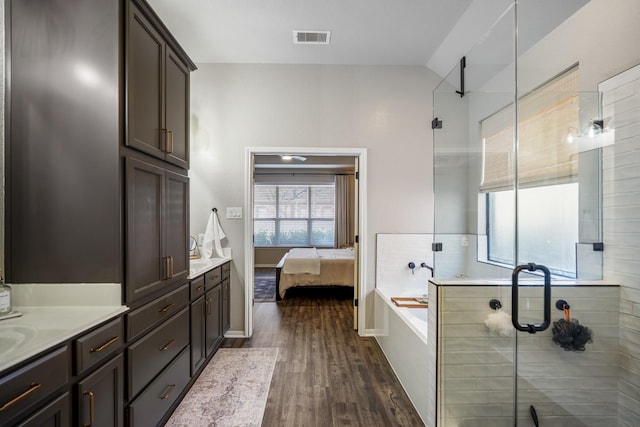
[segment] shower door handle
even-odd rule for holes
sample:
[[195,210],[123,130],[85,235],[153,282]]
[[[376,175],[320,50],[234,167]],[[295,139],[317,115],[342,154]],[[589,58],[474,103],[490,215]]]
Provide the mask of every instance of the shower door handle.
[[[532,334],[546,330],[550,326],[551,320],[551,290],[550,271],[546,266],[529,263],[526,265],[517,266],[513,271],[512,276],[512,323],[515,328],[520,331],[528,332]],[[532,272],[539,270],[543,271],[544,275],[544,316],[543,323],[539,324],[533,324],[529,323],[524,325],[519,322],[519,304],[518,293],[519,291],[518,276],[522,270],[526,270]]]

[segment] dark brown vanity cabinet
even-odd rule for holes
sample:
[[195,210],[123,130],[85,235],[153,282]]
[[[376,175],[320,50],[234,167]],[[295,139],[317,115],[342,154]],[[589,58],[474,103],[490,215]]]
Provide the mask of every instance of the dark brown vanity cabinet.
[[189,184],[188,177],[167,169],[152,158],[142,160],[129,155],[126,159],[126,241],[126,302],[130,304],[150,295],[167,290],[172,289],[174,285],[185,281],[189,272],[188,243],[189,233]]
[[76,387],[77,425],[101,427],[119,427],[123,425],[124,391],[124,360],[122,354],[107,362],[94,372],[79,382]]
[[130,3],[129,8],[127,29],[128,65],[127,70],[128,92],[128,133],[126,145],[186,169],[189,165],[189,68],[181,58],[175,54],[148,15],[143,13],[134,5]]
[[202,275],[191,280],[191,324],[191,374],[195,375],[221,344],[225,332],[229,329],[230,319],[230,278],[230,261],[220,266],[216,267]]

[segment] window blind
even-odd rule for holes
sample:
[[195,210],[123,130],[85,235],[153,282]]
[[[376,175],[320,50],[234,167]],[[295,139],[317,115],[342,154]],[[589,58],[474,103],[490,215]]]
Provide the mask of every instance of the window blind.
[[[522,97],[518,102],[518,182],[520,187],[530,187],[576,181],[578,172],[578,146],[567,142],[567,136],[572,128],[577,129],[579,125],[578,68],[574,67],[546,84]],[[480,188],[482,192],[498,191],[513,188],[516,165],[515,158],[515,110],[511,105],[480,122],[483,149],[482,180]]]

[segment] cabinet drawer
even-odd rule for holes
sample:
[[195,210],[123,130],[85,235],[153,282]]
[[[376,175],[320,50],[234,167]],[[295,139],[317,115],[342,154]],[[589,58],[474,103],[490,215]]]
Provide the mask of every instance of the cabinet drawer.
[[205,273],[205,278],[206,290],[210,290],[211,289],[216,285],[220,283],[222,278],[221,270],[221,266],[219,266]]
[[163,321],[187,305],[189,301],[189,289],[187,283],[185,285],[168,294],[149,303],[127,314],[127,339],[131,340]]
[[190,297],[192,301],[203,295],[205,291],[205,279],[204,275],[191,280],[190,285]]
[[142,394],[131,403],[128,410],[129,416],[129,425],[137,427],[152,426],[156,426],[174,403],[189,381],[189,348],[187,347],[180,354],[150,385],[146,388]]
[[230,273],[231,265],[229,261],[221,266],[221,271],[222,279],[226,279],[230,277]]
[[123,325],[122,318],[119,318],[83,336],[75,341],[74,346],[75,357],[76,363],[74,372],[78,374],[92,366],[96,363],[105,359],[119,350],[124,340]]
[[10,420],[32,408],[44,399],[50,397],[53,392],[69,382],[70,360],[69,347],[65,346],[46,355],[34,362],[0,379],[0,425],[8,425]]
[[147,384],[154,377],[189,343],[189,311],[187,307],[183,310],[128,348],[128,398],[132,398],[140,392]]

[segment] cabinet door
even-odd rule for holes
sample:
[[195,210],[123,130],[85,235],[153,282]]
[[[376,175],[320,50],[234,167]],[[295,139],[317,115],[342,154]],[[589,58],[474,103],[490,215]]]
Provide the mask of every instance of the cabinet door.
[[222,334],[226,333],[230,327],[230,279],[225,279],[222,284]]
[[189,72],[187,67],[170,48],[166,48],[165,70],[166,74],[165,85],[165,125],[167,133],[166,160],[188,170],[189,164]]
[[162,231],[162,198],[164,178],[164,169],[129,157],[126,160],[126,225],[127,229],[126,260],[126,301],[130,303],[161,288],[164,284],[166,265],[163,256]]
[[222,339],[221,320],[221,315],[220,311],[221,303],[221,284],[206,293],[206,352],[207,356],[213,353],[217,348]]
[[189,181],[188,177],[171,172],[165,171],[165,180],[164,210],[165,228],[165,247],[164,254],[170,258],[168,280],[172,283],[186,280],[189,273],[189,253],[188,249],[189,235]]
[[77,384],[77,407],[78,425],[101,427],[117,427],[123,425],[123,406],[124,396],[123,392],[124,370],[123,356],[121,354]]
[[190,326],[191,332],[191,375],[193,376],[200,367],[206,358],[206,335],[205,335],[207,315],[206,309],[205,296],[202,296],[191,304],[191,313],[190,311],[191,322]]
[[137,8],[129,1],[129,14],[127,40],[127,70],[128,118],[128,134],[126,140],[127,145],[157,157],[164,159],[164,111],[163,92],[165,44],[161,36]]
[[70,404],[69,394],[66,393],[48,404],[18,424],[19,427],[66,427],[71,425],[69,408]]

